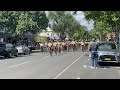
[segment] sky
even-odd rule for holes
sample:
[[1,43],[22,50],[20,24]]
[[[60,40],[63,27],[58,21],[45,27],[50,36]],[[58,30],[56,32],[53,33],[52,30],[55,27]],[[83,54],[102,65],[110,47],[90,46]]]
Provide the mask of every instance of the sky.
[[[89,22],[84,19],[85,15],[84,17],[84,12],[80,11],[79,10],[75,16],[74,14],[75,19],[78,21],[79,21],[80,24],[84,26],[89,30],[93,29],[94,27],[93,23],[95,22],[91,21]],[[48,12],[46,11],[47,16],[48,14]]]
[[79,12],[78,10],[77,15],[74,15],[76,19],[77,20],[81,23],[80,24],[86,27],[87,27],[88,30],[90,30],[94,28],[94,22],[92,21],[89,22],[84,19],[85,15],[84,17],[84,12],[80,11]]

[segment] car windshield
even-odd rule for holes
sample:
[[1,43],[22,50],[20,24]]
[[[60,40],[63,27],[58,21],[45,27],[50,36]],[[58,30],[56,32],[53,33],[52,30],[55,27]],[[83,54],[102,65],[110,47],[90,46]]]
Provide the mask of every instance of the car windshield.
[[99,45],[99,49],[116,49],[116,45],[113,43],[100,43]]
[[5,47],[5,44],[0,44],[0,47]]

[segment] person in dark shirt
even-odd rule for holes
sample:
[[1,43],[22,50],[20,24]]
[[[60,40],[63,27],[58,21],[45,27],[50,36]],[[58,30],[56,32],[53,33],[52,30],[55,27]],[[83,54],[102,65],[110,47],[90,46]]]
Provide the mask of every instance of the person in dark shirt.
[[98,48],[98,44],[95,39],[94,39],[92,44],[90,45],[89,50],[91,53],[91,58],[92,68],[91,66],[92,69],[96,68],[97,70],[98,57],[98,51],[97,53]]

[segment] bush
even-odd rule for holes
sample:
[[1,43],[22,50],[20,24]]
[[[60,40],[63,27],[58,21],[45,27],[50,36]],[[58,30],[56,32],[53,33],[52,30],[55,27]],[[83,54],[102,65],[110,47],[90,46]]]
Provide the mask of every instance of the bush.
[[47,41],[47,37],[40,36],[36,36],[35,39],[36,42],[46,42]]
[[80,35],[78,33],[74,33],[73,36],[75,39],[80,39]]

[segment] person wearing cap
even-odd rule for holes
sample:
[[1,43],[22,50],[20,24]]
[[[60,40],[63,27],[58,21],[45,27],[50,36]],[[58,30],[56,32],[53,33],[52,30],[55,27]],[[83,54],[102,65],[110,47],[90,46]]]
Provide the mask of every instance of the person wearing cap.
[[92,69],[96,68],[97,70],[98,57],[98,51],[97,53],[98,47],[98,42],[97,44],[96,39],[93,39],[93,43],[90,45],[89,50],[91,53],[91,58],[92,68],[91,66]]

